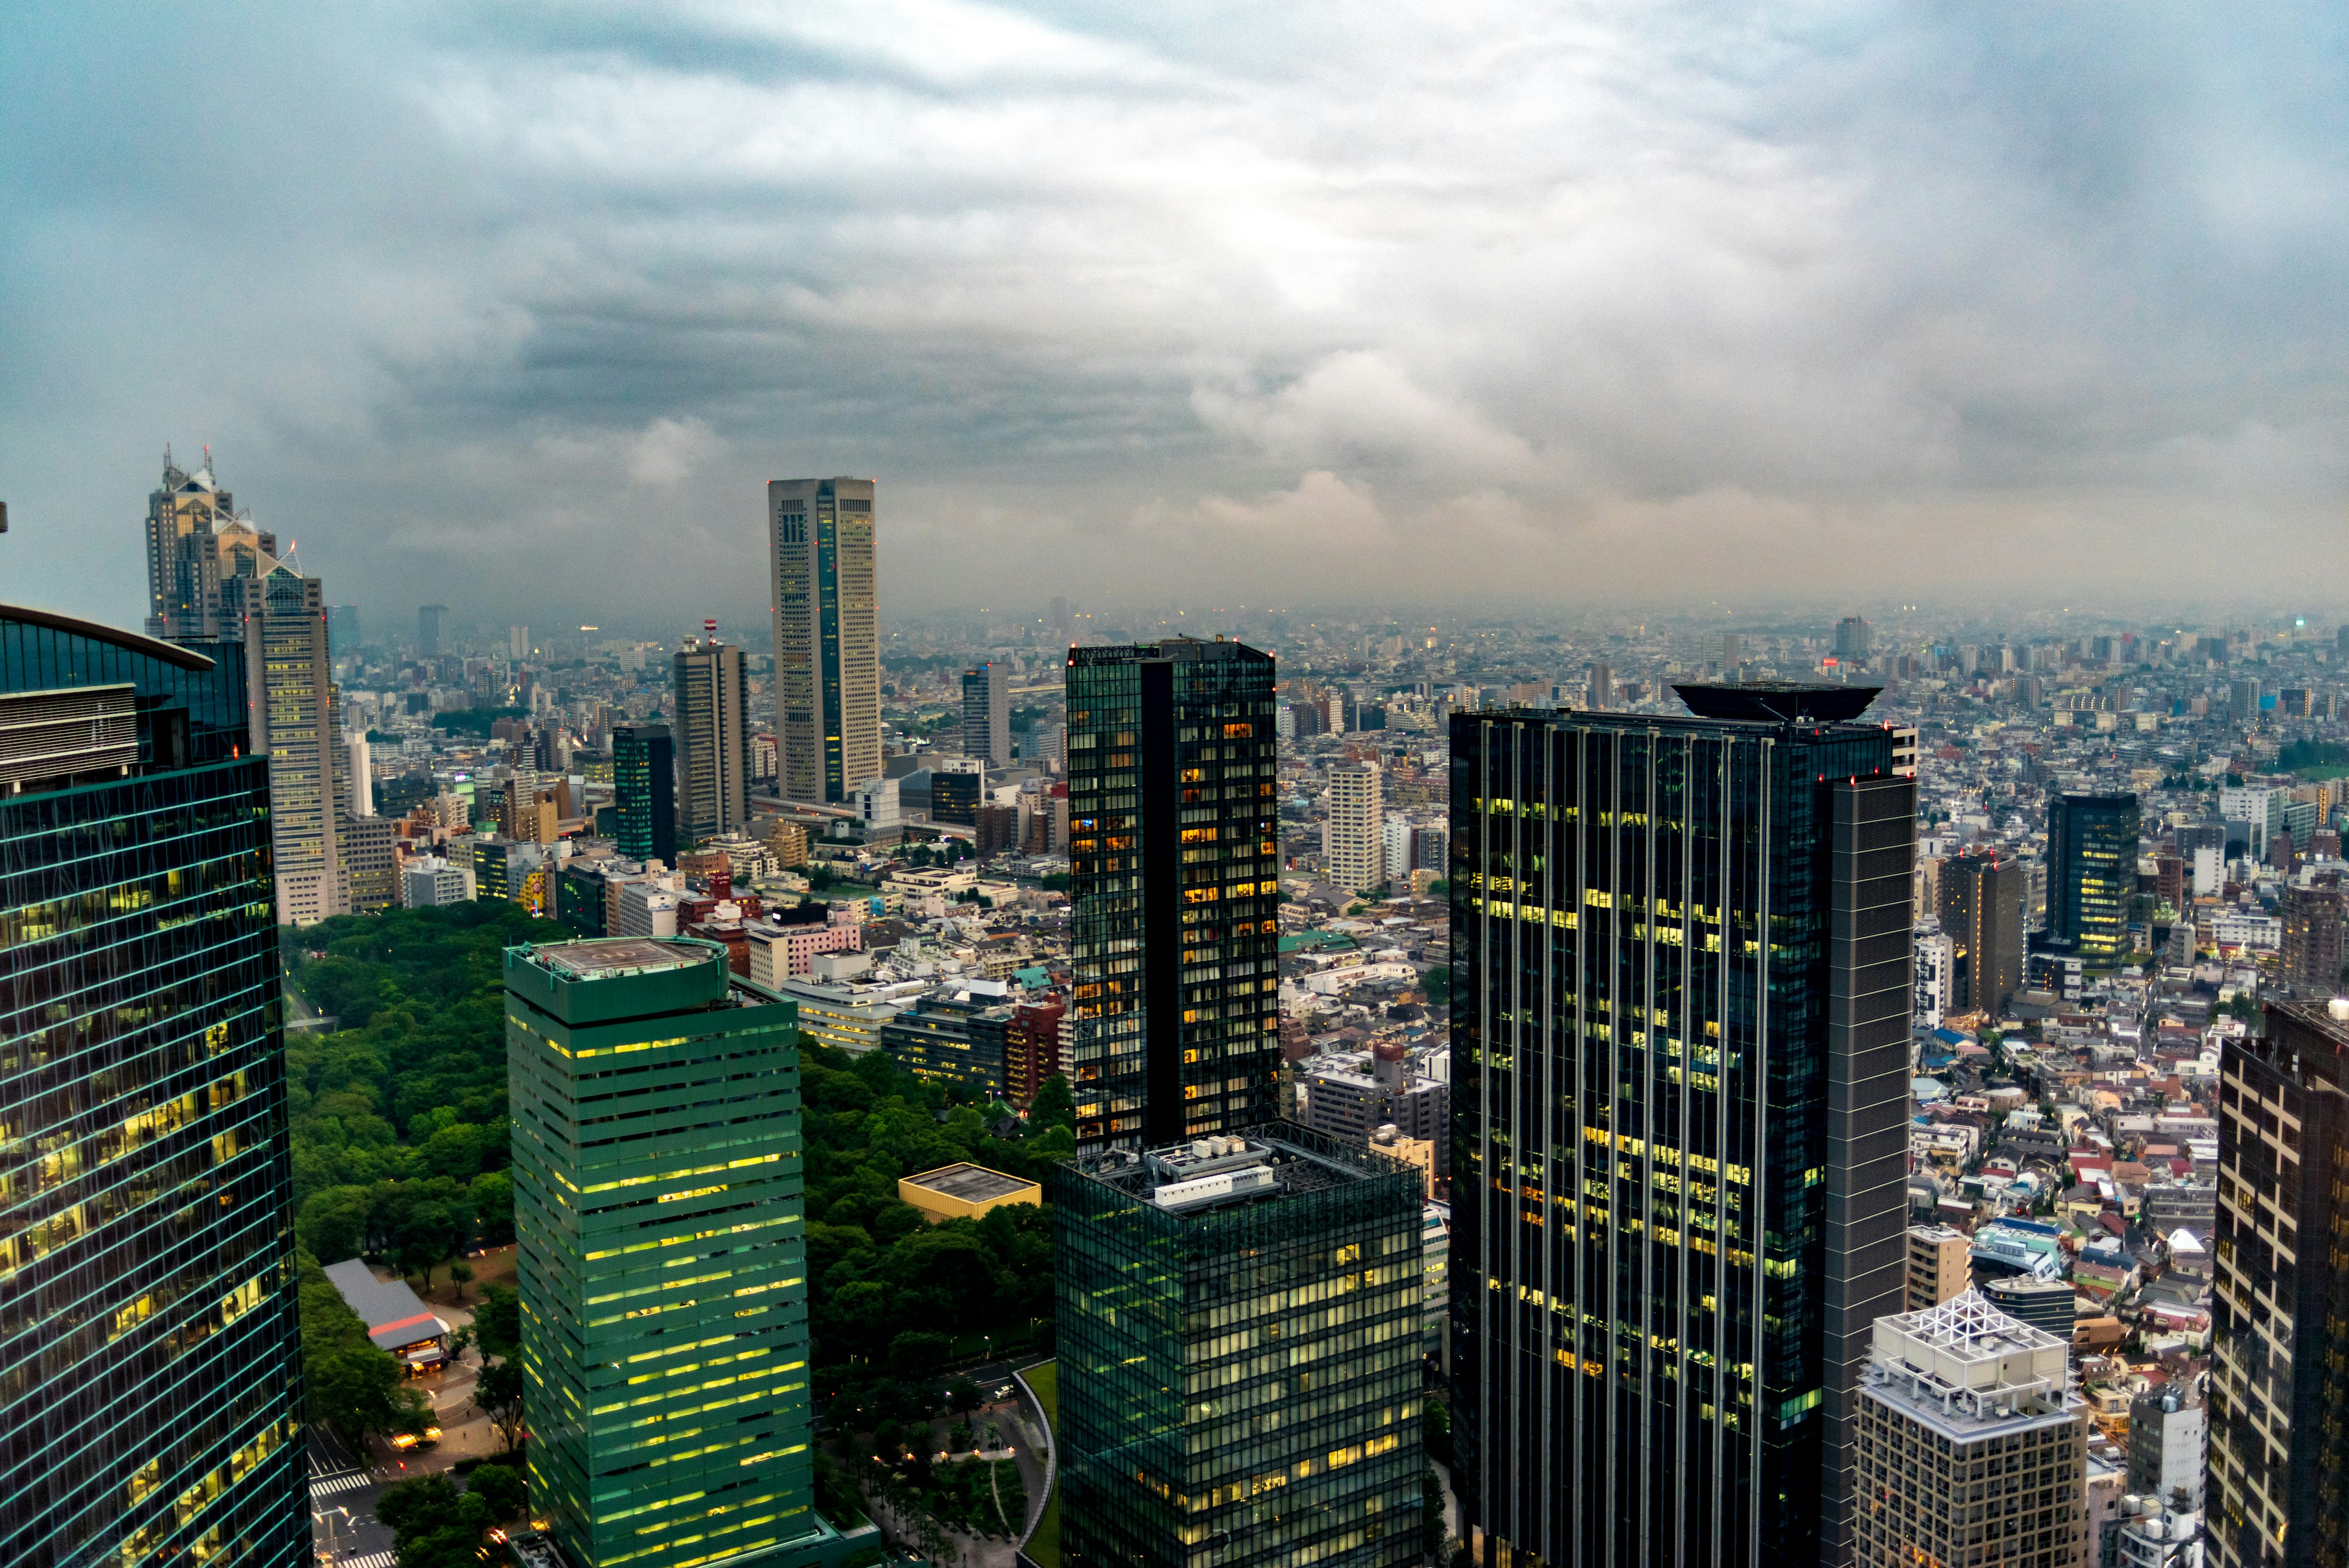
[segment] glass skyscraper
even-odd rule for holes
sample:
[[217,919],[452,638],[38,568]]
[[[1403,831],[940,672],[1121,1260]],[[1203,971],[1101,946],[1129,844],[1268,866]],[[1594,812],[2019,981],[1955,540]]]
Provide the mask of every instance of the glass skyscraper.
[[802,1147],[795,1005],[730,974],[722,945],[689,940],[621,938],[507,950],[505,971],[523,1371],[534,1439],[528,1450],[533,1506],[574,1568],[679,1568],[752,1554],[762,1568],[834,1563],[865,1541],[842,1537],[815,1512],[812,1451]]
[[781,792],[789,800],[843,803],[861,784],[882,775],[874,481],[843,478],[770,482],[768,500],[775,649],[774,682]]
[[1065,677],[1076,1029],[1072,1064],[1079,1150],[1161,1143],[1244,1127],[1274,1116],[1278,1094],[1278,845],[1272,657],[1237,642],[1170,639],[1152,645],[1072,648]]
[[1357,1568],[1420,1563],[1420,1406],[1423,1272],[1420,1177],[1403,1166],[1300,1127],[1268,1123],[1241,1138],[1206,1137],[1141,1154],[1118,1149],[1079,1158],[1052,1172],[1063,1563],[1177,1568],[1311,1563]]
[[243,644],[211,643],[220,657],[41,612],[0,607],[0,1563],[295,1566],[311,1552],[302,1454],[289,1163],[266,763],[249,754]]
[[665,724],[641,723],[616,725],[613,736],[615,803],[617,817],[616,848],[622,857],[639,861],[657,857],[671,867],[676,864],[678,834],[674,753],[670,732]]
[[673,659],[678,759],[678,825],[687,842],[697,846],[720,835],[743,831],[750,822],[750,742],[742,649],[719,641],[714,622],[709,622],[702,639],[688,639]]
[[1455,1442],[1464,1523],[1482,1563],[1773,1568],[1832,1560],[1848,1548],[1857,1393],[1873,1318],[1902,1307],[1914,782],[1893,773],[1890,729],[1857,722],[1872,688],[1680,687],[1695,718],[1516,708],[1455,714],[1452,722],[1454,1207],[1451,1264]]
[[2135,794],[2059,794],[2051,801],[2049,809],[2047,943],[2052,950],[2076,954],[2092,965],[2115,965],[2128,949],[2127,922],[2131,900],[2136,891],[2139,838],[2139,805]]

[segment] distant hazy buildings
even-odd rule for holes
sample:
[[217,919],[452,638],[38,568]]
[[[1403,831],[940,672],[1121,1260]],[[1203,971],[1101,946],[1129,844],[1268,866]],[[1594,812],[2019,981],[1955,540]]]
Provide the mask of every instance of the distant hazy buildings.
[[1247,1134],[1082,1158],[1052,1171],[1062,1562],[1184,1568],[1237,1563],[1322,1563],[1368,1568],[1419,1563],[1423,1282],[1421,1177],[1401,1165],[1298,1127],[1275,1123]]
[[418,610],[418,650],[420,656],[429,658],[438,656],[440,651],[441,621],[449,607],[444,605],[433,604],[419,607]]
[[965,670],[962,679],[962,714],[961,742],[964,754],[992,766],[1007,766],[1012,760],[1012,740],[1009,724],[1009,671],[1004,665],[990,662]]
[[882,774],[874,483],[867,479],[771,481],[768,499],[775,649],[774,682],[782,794],[790,799],[843,804],[860,783]]
[[2222,1056],[2213,1368],[2209,1387],[2209,1518],[2212,1568],[2271,1568],[2349,1562],[2349,1421],[2344,1421],[2341,1367],[2349,1354],[2349,1002],[2270,1004],[2263,1034],[2236,1040]]
[[272,919],[269,767],[251,752],[242,642],[214,643],[220,657],[43,612],[0,607],[0,1563],[295,1565],[309,1555],[277,934]]
[[1237,642],[1171,639],[1154,644],[1072,649],[1066,674],[1075,1033],[1073,1068],[1078,1149],[1151,1145],[1239,1129],[1271,1117],[1278,1102],[1278,856],[1271,656]]
[[1893,772],[1890,731],[1856,721],[1873,693],[1861,687],[1680,687],[1696,718],[1502,709],[1453,715],[1453,1391],[1463,1522],[1482,1563],[1781,1565],[1834,1561],[1849,1550],[1859,1380],[1871,1322],[1904,1299],[1914,782]]
[[750,735],[742,649],[719,639],[714,622],[705,622],[704,637],[688,639],[673,658],[677,753],[677,806],[679,830],[687,843],[697,845],[715,836],[746,829],[750,820]]

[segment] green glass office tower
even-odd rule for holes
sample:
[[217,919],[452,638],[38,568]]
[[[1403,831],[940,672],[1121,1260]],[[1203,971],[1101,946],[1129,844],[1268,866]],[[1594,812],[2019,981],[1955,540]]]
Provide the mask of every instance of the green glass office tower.
[[1890,729],[1855,722],[1872,688],[1681,687],[1695,718],[1512,709],[1454,715],[1452,731],[1454,1184],[1451,1277],[1458,1489],[1480,1563],[1722,1568],[1835,1562],[1848,1551],[1857,1390],[1874,1317],[1902,1307],[1914,783],[1893,773]]
[[1180,1568],[1309,1563],[1357,1568],[1420,1563],[1419,1431],[1423,1272],[1420,1177],[1406,1167],[1297,1127],[1272,1122],[1237,1137],[1081,1157],[1051,1173],[1060,1380],[1058,1438],[1063,1563]]
[[242,642],[207,643],[218,657],[42,612],[0,607],[0,1563],[284,1566],[308,1561],[309,1532],[298,1423],[301,1402],[267,765],[250,754]]
[[2099,795],[2062,794],[2049,804],[2047,942],[2051,950],[2077,954],[2092,965],[2116,965],[2127,951],[2129,907],[2137,887],[2140,812],[2135,794]]
[[722,945],[687,940],[622,938],[507,950],[505,970],[523,1370],[534,1440],[529,1450],[533,1504],[574,1568],[678,1568],[736,1561],[765,1567],[834,1562],[853,1547],[813,1510],[801,1121],[795,1006],[730,975]]
[[1153,645],[1072,648],[1065,677],[1076,1027],[1072,1062],[1079,1150],[1154,1144],[1242,1128],[1274,1116],[1278,1091],[1278,846],[1272,657],[1237,642],[1170,639]]
[[676,864],[678,830],[674,752],[670,731],[662,723],[617,725],[613,737],[615,801],[618,816],[617,850],[622,857],[639,861],[657,857],[671,867]]

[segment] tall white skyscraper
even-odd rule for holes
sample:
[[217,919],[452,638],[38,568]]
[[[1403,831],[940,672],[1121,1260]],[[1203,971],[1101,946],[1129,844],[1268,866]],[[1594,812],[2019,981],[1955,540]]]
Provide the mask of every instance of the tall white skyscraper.
[[336,774],[342,763],[338,706],[331,676],[326,615],[319,578],[302,576],[284,563],[264,557],[260,574],[239,579],[254,750],[269,758],[274,865],[278,923],[304,926],[349,911],[338,840],[338,820],[344,802]]
[[354,817],[367,817],[375,815],[372,785],[370,742],[364,731],[350,734],[346,742],[348,815]]
[[778,743],[782,794],[795,800],[845,803],[861,783],[882,774],[874,481],[836,478],[770,482],[768,493]]
[[1365,762],[1336,765],[1330,769],[1324,832],[1325,877],[1333,885],[1351,890],[1374,888],[1383,880],[1382,797],[1381,773],[1378,763]]

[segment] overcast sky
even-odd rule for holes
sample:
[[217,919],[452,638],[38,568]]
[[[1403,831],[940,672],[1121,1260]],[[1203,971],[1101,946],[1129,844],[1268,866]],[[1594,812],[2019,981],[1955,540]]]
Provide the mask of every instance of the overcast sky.
[[164,6],[74,2],[15,8],[0,62],[0,597],[135,624],[144,607],[139,524],[167,441],[184,461],[213,446],[221,479],[340,601],[404,617],[425,599],[486,620],[763,618],[763,481],[845,472],[879,480],[885,609],[1083,602],[1317,603],[1477,589],[1552,597],[2167,597],[2225,590],[2335,611],[2349,587],[2349,6],[1599,5],[925,0]]

